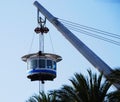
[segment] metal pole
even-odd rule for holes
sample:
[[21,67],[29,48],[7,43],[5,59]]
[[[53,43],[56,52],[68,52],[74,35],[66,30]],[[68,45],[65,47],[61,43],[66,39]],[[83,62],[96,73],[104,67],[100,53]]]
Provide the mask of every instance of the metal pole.
[[44,52],[44,35],[43,34],[39,34],[39,51]]
[[45,92],[44,91],[44,82],[40,81],[39,82],[39,93]]

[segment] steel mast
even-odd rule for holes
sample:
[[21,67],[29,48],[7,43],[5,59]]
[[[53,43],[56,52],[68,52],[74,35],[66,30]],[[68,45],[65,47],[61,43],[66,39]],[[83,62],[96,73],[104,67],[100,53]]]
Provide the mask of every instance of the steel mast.
[[[90,49],[79,39],[68,29],[55,17],[42,6],[39,2],[35,1],[34,4],[39,10],[47,19],[49,21],[56,27],[59,32],[61,32],[62,35],[76,48],[89,62],[102,73],[103,73],[103,75],[107,78],[108,78],[112,71],[112,69],[100,58]],[[120,89],[120,84],[116,84],[115,82],[114,86],[118,89]]]

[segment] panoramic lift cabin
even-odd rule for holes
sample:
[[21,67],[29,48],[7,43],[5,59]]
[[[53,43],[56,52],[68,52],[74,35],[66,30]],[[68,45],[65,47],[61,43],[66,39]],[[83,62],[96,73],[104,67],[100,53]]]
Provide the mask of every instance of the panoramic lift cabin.
[[31,78],[31,81],[39,80],[44,81],[49,80],[53,80],[55,78],[56,78],[57,71],[56,73],[57,66],[57,62],[61,61],[62,60],[61,56],[54,54],[47,53],[43,53],[40,51],[41,52],[26,55],[22,57],[22,60],[26,62],[27,64],[27,76],[30,80]]
[[23,61],[27,63],[27,78],[31,79],[31,81],[42,81],[44,84],[44,81],[50,80],[54,80],[52,79],[56,78],[57,73],[56,68],[57,70],[57,62],[61,61],[62,59],[62,57],[58,55],[49,53],[44,53],[44,34],[48,32],[50,30],[45,26],[46,22],[46,17],[44,20],[40,17],[39,16],[39,10],[37,14],[38,20],[38,24],[39,26],[34,29],[36,30],[34,30],[39,37],[39,51],[36,53],[28,54],[23,56],[22,59]]

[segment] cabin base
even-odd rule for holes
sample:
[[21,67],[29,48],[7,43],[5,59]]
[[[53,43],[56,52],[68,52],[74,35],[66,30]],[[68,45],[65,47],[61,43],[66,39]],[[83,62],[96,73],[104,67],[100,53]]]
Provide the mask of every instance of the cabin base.
[[39,81],[37,80],[42,81],[48,81],[46,80],[51,81],[55,78],[56,78],[56,75],[46,74],[33,74],[35,75],[30,75],[26,77],[32,80],[30,81]]

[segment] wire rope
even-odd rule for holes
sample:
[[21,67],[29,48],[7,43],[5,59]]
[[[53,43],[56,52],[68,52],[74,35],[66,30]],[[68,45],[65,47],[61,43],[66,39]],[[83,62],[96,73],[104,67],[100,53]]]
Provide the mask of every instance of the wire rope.
[[94,34],[90,32],[85,31],[80,29],[72,28],[74,27],[66,26],[69,28],[74,31],[78,32],[82,34],[85,34],[92,37],[105,41],[116,45],[120,46],[120,42],[107,38],[101,36],[96,34]]
[[35,34],[33,34],[31,42],[28,53],[30,53],[32,48],[35,36]]
[[54,48],[53,43],[50,32],[49,30],[49,34],[50,42],[52,47],[52,51],[54,54]]
[[106,36],[116,39],[114,38],[119,39],[120,39],[120,36],[116,34],[112,33],[111,33],[97,29],[90,27],[89,27],[82,25],[76,23],[61,19],[59,19],[63,21],[61,22],[67,27],[74,31],[84,34],[85,34],[92,37],[105,41],[116,45],[120,46],[120,42],[113,40],[109,38],[104,37],[97,34],[104,34],[102,35]]
[[120,35],[112,33],[105,31],[101,30],[91,27],[86,26],[76,23],[66,20],[60,19],[60,18],[58,19],[62,21],[61,22],[67,25],[69,25],[83,29],[91,31],[97,33],[105,35],[111,37],[115,38],[120,39]]

